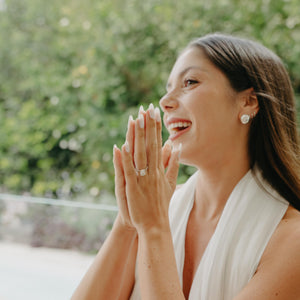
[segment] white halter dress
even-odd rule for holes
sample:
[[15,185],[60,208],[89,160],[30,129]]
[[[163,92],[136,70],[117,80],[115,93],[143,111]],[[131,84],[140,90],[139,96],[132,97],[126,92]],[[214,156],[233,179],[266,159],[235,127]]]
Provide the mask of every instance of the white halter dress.
[[[254,275],[267,244],[274,231],[287,210],[289,203],[278,194],[262,177],[258,169],[254,171],[249,170],[236,186],[229,197],[223,211],[215,231],[210,240],[204,253],[194,277],[189,296],[189,300],[231,300],[238,294]],[[197,171],[182,187],[175,192],[171,200],[169,210],[170,225],[172,234],[178,272],[182,285],[182,278],[185,254],[185,241],[186,227],[190,212],[193,206],[195,189],[197,178]],[[138,275],[136,271],[136,279],[134,288],[130,300],[141,300],[139,288]]]

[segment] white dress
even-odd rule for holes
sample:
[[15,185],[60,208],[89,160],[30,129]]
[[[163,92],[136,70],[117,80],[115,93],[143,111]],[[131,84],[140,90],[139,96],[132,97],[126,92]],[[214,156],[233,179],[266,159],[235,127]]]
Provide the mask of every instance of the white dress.
[[[204,253],[194,277],[189,296],[189,300],[231,300],[238,294],[254,275],[262,255],[271,236],[287,210],[289,203],[280,196],[262,177],[258,169],[254,171],[249,170],[236,186],[229,197],[223,211],[215,231],[210,240]],[[185,250],[185,236],[187,223],[193,204],[197,175],[197,171],[182,187],[175,192],[171,200],[169,210],[170,225],[171,229],[178,272],[182,284]],[[130,300],[141,300],[137,272],[134,288]]]

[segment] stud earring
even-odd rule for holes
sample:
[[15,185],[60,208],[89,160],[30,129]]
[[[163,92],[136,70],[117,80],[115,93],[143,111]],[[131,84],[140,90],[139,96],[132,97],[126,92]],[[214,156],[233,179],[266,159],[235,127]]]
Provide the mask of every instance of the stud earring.
[[247,114],[243,114],[240,119],[240,120],[242,124],[245,124],[249,123],[250,119],[250,116]]

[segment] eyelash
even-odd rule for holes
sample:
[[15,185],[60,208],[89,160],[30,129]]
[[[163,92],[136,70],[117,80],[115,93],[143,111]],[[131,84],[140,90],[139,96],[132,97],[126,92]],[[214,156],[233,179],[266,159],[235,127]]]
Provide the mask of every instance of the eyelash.
[[184,87],[187,87],[194,84],[199,83],[197,80],[190,79],[186,79],[185,81],[184,79]]

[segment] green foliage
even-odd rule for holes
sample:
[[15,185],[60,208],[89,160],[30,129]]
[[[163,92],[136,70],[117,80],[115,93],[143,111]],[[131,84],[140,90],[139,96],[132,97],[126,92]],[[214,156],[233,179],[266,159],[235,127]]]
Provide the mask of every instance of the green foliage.
[[[299,66],[300,50],[300,4],[298,0],[257,0],[247,1],[229,0],[209,1],[133,0],[68,0],[62,1],[22,0],[6,0],[6,10],[0,11],[0,179],[2,189],[17,193],[29,191],[34,195],[43,195],[55,197],[74,197],[85,193],[97,198],[104,191],[113,192],[112,146],[123,144],[129,114],[136,114],[137,107],[141,104],[158,103],[159,98],[164,94],[164,87],[170,70],[178,53],[192,39],[210,32],[222,31],[256,39],[272,49],[283,58],[289,70],[296,93],[300,95],[300,70]],[[179,181],[184,180],[190,169],[182,168]],[[164,130],[164,140],[168,136]]]

